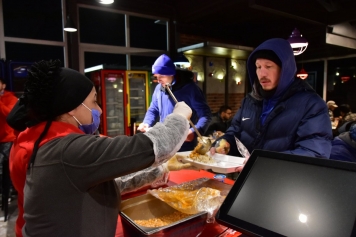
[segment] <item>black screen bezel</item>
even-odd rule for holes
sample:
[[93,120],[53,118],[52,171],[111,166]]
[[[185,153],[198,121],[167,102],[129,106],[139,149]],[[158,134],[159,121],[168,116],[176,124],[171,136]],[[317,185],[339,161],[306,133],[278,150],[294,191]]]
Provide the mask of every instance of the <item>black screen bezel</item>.
[[[242,188],[252,169],[256,161],[259,157],[263,157],[293,162],[313,165],[355,172],[356,174],[356,164],[349,162],[345,162],[320,158],[311,157],[295,155],[256,149],[252,153],[241,173],[239,175],[233,186],[216,214],[216,218],[217,222],[228,227],[250,236],[271,236],[280,237],[285,236],[280,234],[234,217],[227,214],[231,208],[237,196]],[[356,236],[356,220],[355,220],[352,232],[350,236]]]

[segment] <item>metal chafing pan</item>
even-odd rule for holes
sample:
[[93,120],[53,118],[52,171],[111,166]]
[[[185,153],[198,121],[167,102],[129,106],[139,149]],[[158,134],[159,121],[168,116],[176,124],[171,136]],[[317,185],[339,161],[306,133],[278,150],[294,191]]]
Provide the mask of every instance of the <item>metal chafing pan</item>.
[[[176,210],[164,202],[147,193],[143,195],[132,198],[122,201],[120,214],[122,222],[124,237],[148,236],[152,236],[156,237],[161,236],[197,236],[203,229],[206,223],[207,216],[207,212],[201,212],[165,226],[150,228],[139,225],[134,222],[134,220],[155,218],[175,212]],[[226,196],[229,191],[231,186],[215,180],[207,178],[200,179],[188,182],[200,183],[194,188],[208,187],[216,189],[221,191],[221,195]]]

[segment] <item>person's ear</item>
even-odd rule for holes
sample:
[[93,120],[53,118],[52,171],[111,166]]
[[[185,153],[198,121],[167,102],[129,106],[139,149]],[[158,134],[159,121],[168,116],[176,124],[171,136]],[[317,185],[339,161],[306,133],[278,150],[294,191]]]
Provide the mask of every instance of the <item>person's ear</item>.
[[79,106],[74,109],[68,112],[69,115],[74,116],[75,116],[76,112],[77,111]]

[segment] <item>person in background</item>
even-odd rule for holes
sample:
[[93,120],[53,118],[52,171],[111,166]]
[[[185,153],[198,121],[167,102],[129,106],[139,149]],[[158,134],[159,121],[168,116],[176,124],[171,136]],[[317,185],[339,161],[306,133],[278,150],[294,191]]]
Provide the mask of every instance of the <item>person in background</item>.
[[[296,63],[292,48],[287,40],[275,38],[265,41],[254,50],[249,57],[247,63],[247,67],[253,89],[244,99],[240,108],[234,117],[231,126],[219,140],[224,139],[225,141],[224,146],[230,147],[229,155],[242,156],[239,152],[236,145],[235,136],[243,143],[250,153],[255,149],[260,149],[299,155],[314,157],[329,158],[331,149],[332,134],[328,112],[326,104],[318,94],[311,88],[307,82],[295,77],[296,69]],[[214,142],[210,151],[213,155],[215,152]],[[242,165],[237,171],[241,171],[243,167]]]
[[218,112],[213,114],[212,115],[212,119],[205,134],[203,135],[207,136],[212,135],[215,131],[218,135],[218,137],[225,133],[228,128],[230,127],[231,123],[232,111],[231,107],[227,106],[228,105],[224,105],[222,106],[221,106]]
[[335,108],[337,108],[338,107],[335,102],[336,101],[328,101],[327,103],[329,115],[331,122],[332,128],[336,128],[338,124],[339,120],[339,118],[337,117],[335,117],[334,112]]
[[341,117],[340,115],[339,122],[337,128],[338,129],[344,124],[347,122],[356,121],[356,113],[352,113],[349,105],[347,104],[343,104],[339,106],[339,110]]
[[112,138],[93,135],[100,124],[101,109],[96,102],[96,91],[92,82],[79,72],[66,68],[60,68],[60,60],[36,62],[29,71],[24,90],[24,104],[18,104],[19,108],[14,108],[23,118],[18,119],[16,113],[7,120],[15,119],[17,127],[27,127],[27,120],[34,120],[36,123],[20,133],[14,142],[10,155],[10,175],[19,194],[18,200],[19,214],[16,224],[16,236],[86,236],[93,236],[113,237],[115,233],[121,197],[121,193],[128,192],[154,182],[170,170],[175,170],[187,167],[172,157],[181,146],[187,136],[189,129],[188,119],[193,111],[183,102],[178,103],[162,123],[158,123],[148,132],[131,136],[120,136]]
[[7,124],[6,119],[12,109],[18,100],[14,93],[6,90],[6,83],[4,79],[0,77],[0,123],[1,127],[0,132],[0,165],[1,163],[0,172],[1,172],[0,179],[1,187],[2,203],[2,207],[4,210],[5,215],[4,219],[7,220],[8,196],[9,198],[11,183],[8,167],[9,167],[9,156],[11,147],[16,137],[16,132]]
[[[152,72],[157,79],[159,84],[156,87],[152,96],[152,101],[143,121],[136,130],[143,132],[147,131],[155,122],[157,117],[161,123],[173,110],[175,103],[168,92],[165,87],[165,86],[170,83],[172,92],[178,101],[183,101],[191,108],[193,112],[191,120],[201,134],[204,134],[208,126],[211,119],[211,114],[210,109],[203,94],[203,93],[193,80],[194,74],[190,71],[176,68],[171,59],[167,55],[163,54],[155,61],[152,67]],[[189,133],[180,151],[191,151],[197,146],[197,136],[194,129],[190,128]]]
[[[7,160],[9,155],[11,146],[16,137],[16,131],[11,127],[7,124],[6,119],[12,109],[18,100],[18,98],[13,94],[15,93],[11,92],[5,90],[6,86],[6,81],[5,83],[4,79],[0,78],[0,123],[2,128],[0,130],[0,154],[2,154]],[[4,159],[4,157],[1,158]]]
[[330,159],[344,161],[352,162],[356,162],[356,121],[350,121],[352,122],[347,122],[339,129],[341,133],[339,136],[335,137],[332,143],[332,148],[331,152]]
[[334,120],[334,112],[332,111],[336,110],[334,109],[338,107],[335,102],[336,101],[328,101],[327,103],[329,115],[331,121],[333,122]]

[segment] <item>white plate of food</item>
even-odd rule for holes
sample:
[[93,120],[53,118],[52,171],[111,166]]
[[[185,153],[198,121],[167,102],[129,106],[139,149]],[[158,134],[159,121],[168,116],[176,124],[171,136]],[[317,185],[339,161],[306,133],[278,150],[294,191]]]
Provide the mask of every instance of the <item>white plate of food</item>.
[[246,158],[232,156],[216,153],[212,156],[211,157],[210,152],[206,153],[206,155],[195,155],[194,158],[190,158],[190,153],[191,155],[192,151],[188,151],[184,152],[180,152],[176,153],[184,157],[182,160],[183,162],[187,163],[187,162],[191,163],[196,167],[200,169],[210,169],[215,172],[220,173],[230,173],[235,172],[238,167],[242,166],[245,159]]

